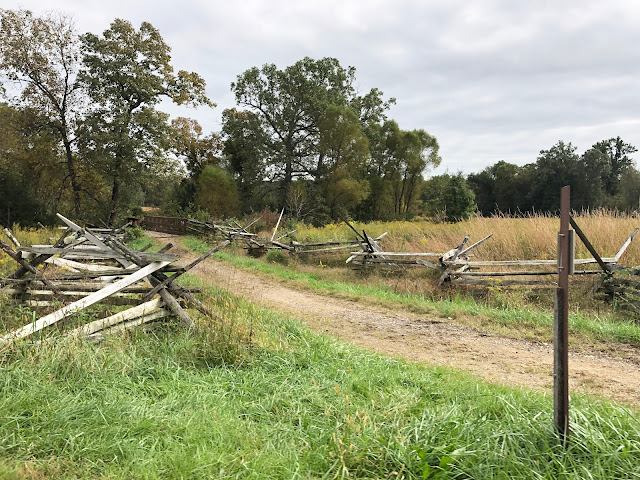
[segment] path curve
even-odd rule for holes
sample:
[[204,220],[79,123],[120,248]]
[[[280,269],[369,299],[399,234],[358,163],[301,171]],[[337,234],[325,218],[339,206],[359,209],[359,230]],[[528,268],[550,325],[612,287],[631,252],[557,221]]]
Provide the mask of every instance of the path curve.
[[[368,304],[364,300],[357,302],[323,295],[282,284],[278,280],[236,268],[220,261],[209,260],[198,265],[190,272],[200,277],[203,281],[279,311],[292,314],[307,324],[314,331],[330,335],[380,353],[424,364],[448,366],[467,371],[486,381],[505,385],[525,387],[548,393],[553,391],[553,353],[551,345],[487,334],[456,324],[452,321]],[[570,390],[604,396],[617,401],[640,406],[640,349],[631,346],[607,343],[604,349],[569,354]],[[624,350],[624,358],[603,353],[615,349]]]

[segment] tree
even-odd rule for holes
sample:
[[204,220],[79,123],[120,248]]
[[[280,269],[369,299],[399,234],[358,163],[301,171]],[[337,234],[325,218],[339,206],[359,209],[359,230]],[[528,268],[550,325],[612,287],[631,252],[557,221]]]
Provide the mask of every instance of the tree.
[[39,221],[48,224],[55,212],[62,196],[62,176],[58,164],[61,160],[59,149],[59,138],[49,129],[40,127],[43,121],[35,112],[28,110],[19,110],[5,104],[0,104],[0,224],[7,225],[18,222],[24,225],[33,225]]
[[241,111],[234,109],[228,109],[223,112],[223,154],[225,164],[237,183],[241,201],[241,209],[243,213],[260,210],[265,207],[265,199],[272,191],[271,181],[277,176],[277,172],[267,166],[266,158],[269,147],[269,136],[262,128],[261,120],[256,114],[250,111]]
[[368,141],[362,130],[360,121],[354,110],[349,107],[342,107],[334,105],[329,105],[318,123],[319,132],[318,157],[315,181],[313,185],[315,200],[314,204],[317,209],[316,216],[320,216],[325,208],[329,218],[334,220],[353,212],[369,194],[369,185],[366,178],[368,157],[369,159]]
[[181,71],[175,74],[171,65],[170,48],[164,41],[159,32],[149,23],[143,22],[138,31],[127,20],[115,19],[101,37],[90,33],[81,37],[84,53],[84,67],[78,77],[96,106],[84,125],[90,139],[83,145],[95,164],[110,179],[111,189],[110,197],[106,202],[108,214],[107,223],[112,225],[120,211],[123,185],[130,184],[141,170],[161,167],[166,157],[163,152],[168,147],[163,141],[168,135],[168,115],[157,110],[156,106],[162,98],[167,98],[178,104],[213,105],[204,93],[205,82],[198,74]]
[[318,149],[320,132],[319,123],[330,105],[346,108],[350,106],[359,114],[372,119],[379,119],[388,104],[381,100],[381,92],[375,88],[363,97],[358,97],[353,84],[355,80],[355,67],[343,68],[335,57],[316,60],[307,57],[280,71],[274,64],[263,65],[260,69],[254,67],[241,74],[231,86],[238,104],[251,110],[259,121],[259,134],[265,136],[264,151],[268,165],[281,185],[280,204],[284,204],[294,179],[310,177],[315,178],[324,172],[323,166],[324,158]]
[[610,178],[610,162],[606,155],[596,149],[593,148],[586,151],[579,159],[572,186],[571,198],[572,208],[577,210],[582,209],[591,209],[598,208],[604,205],[607,199],[607,194],[606,187]]
[[622,173],[617,194],[609,200],[609,206],[616,209],[629,212],[630,211],[636,211],[640,210],[640,171],[633,167],[629,167]]
[[427,215],[439,219],[450,222],[456,222],[469,218],[475,211],[474,193],[468,186],[465,179],[461,173],[455,175],[443,174],[445,175],[435,176],[426,181],[422,196],[424,204],[424,210]]
[[576,184],[579,157],[575,152],[577,148],[570,143],[566,144],[561,140],[548,150],[542,150],[536,163],[536,176],[532,186],[531,199],[533,208],[537,211],[550,212],[558,210],[560,206],[560,191],[563,186]]
[[605,186],[606,192],[610,195],[614,195],[618,192],[618,187],[621,176],[626,170],[632,167],[634,162],[629,156],[637,151],[636,147],[626,143],[618,136],[618,137],[598,142],[592,146],[592,149],[599,151],[604,154],[608,164],[608,174],[605,181]]
[[370,172],[372,183],[371,194],[373,198],[371,204],[372,208],[377,212],[374,216],[380,216],[380,199],[374,197],[391,198],[393,214],[396,217],[405,217],[409,215],[419,197],[419,187],[423,179],[422,175],[427,168],[440,165],[439,147],[436,139],[423,130],[417,130],[407,131],[401,130],[395,121],[388,120],[381,124],[370,124],[366,130],[369,141],[371,155]]
[[478,211],[484,215],[489,215],[501,212],[513,214],[524,213],[531,210],[531,205],[529,197],[532,187],[532,182],[535,177],[534,173],[535,167],[532,163],[521,167],[504,161],[500,161],[476,174],[470,174],[467,179],[468,186],[474,191]]
[[235,183],[233,179],[227,172],[216,166],[208,165],[203,170],[198,179],[197,204],[215,218],[223,218],[237,215],[239,202],[238,195]]
[[215,165],[219,163],[222,146],[221,136],[213,132],[208,135],[203,135],[202,128],[196,120],[183,117],[177,117],[171,121],[171,149],[178,158],[184,161],[186,167],[191,177],[198,177],[206,165]]
[[60,14],[36,17],[28,10],[10,10],[0,9],[0,71],[4,72],[8,79],[22,88],[20,97],[14,99],[14,105],[31,108],[38,111],[47,126],[56,133],[63,147],[65,155],[66,175],[65,182],[70,182],[73,196],[73,210],[77,217],[81,217],[81,198],[82,186],[75,152],[76,128],[83,111],[85,100],[76,80],[76,75],[80,60],[80,46],[70,18]]

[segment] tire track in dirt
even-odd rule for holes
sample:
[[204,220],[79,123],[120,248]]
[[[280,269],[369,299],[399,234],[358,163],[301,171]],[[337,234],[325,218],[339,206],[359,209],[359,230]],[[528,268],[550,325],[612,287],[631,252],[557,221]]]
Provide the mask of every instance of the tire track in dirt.
[[[291,314],[303,321],[314,331],[330,335],[376,352],[424,364],[448,366],[467,371],[488,382],[529,388],[548,393],[553,391],[553,354],[551,345],[487,334],[441,319],[368,304],[364,301],[356,302],[292,288],[273,279],[239,269],[219,261],[209,260],[200,264],[191,271],[206,283],[225,289],[234,294],[282,312]],[[608,343],[591,352],[583,348],[580,353],[571,352],[569,362],[571,391],[598,395],[640,407],[640,348]],[[622,349],[626,358],[610,356],[601,352]]]

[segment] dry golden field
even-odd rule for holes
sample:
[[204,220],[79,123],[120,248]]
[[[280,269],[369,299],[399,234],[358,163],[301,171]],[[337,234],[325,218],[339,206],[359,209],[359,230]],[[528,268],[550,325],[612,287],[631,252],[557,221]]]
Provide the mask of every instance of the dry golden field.
[[[470,235],[469,245],[492,233],[491,238],[473,251],[477,259],[490,260],[505,260],[552,259],[556,257],[557,233],[559,226],[559,218],[550,216],[537,215],[521,218],[499,216],[487,218],[477,217],[456,224],[436,223],[428,221],[405,221],[361,223],[352,223],[359,230],[365,230],[369,235],[376,236],[386,231],[388,235],[380,243],[384,251],[430,252],[443,253],[459,245],[466,234]],[[640,226],[640,217],[601,211],[577,214],[573,217],[602,257],[614,256],[631,232]],[[354,233],[344,224],[331,224],[318,229],[300,223],[295,234],[298,241],[323,241],[354,238]],[[627,266],[640,265],[640,238],[627,249],[620,263]],[[591,256],[576,236],[576,258],[583,258]]]

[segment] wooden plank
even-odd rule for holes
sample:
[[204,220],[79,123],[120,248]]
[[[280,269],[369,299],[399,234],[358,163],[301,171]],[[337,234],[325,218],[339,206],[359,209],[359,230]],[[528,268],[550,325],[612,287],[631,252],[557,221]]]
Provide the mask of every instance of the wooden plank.
[[442,255],[439,259],[440,263],[444,269],[444,271],[441,275],[438,280],[438,286],[442,285],[447,279],[451,281],[451,271],[454,265],[450,262],[455,262],[459,256],[464,247],[470,238],[467,234],[459,246]]
[[455,261],[464,247],[468,241],[471,236],[467,235],[465,237],[459,246],[443,254],[441,258],[441,262]]
[[150,300],[161,289],[171,284],[179,277],[190,270],[198,264],[205,260],[218,251],[228,246],[231,242],[228,240],[211,249],[200,257],[195,260],[183,268],[183,271],[175,273],[174,275],[165,279],[161,282],[154,286],[152,290],[147,293],[143,299],[143,301]]
[[279,241],[272,240],[271,243],[281,249],[283,249],[289,251],[295,251],[295,249],[294,248],[283,243],[277,242]]
[[73,314],[108,297],[121,289],[134,283],[170,263],[168,262],[155,262],[127,276],[86,297],[62,308],[59,310],[43,317],[36,321],[8,334],[0,337],[0,342],[5,342],[11,340],[28,336]]
[[292,240],[291,245],[295,247],[321,247],[339,245],[353,245],[357,246],[360,244],[356,241],[336,241],[332,242],[312,243],[300,243]]
[[554,353],[554,426],[562,442],[566,445],[569,434],[569,373],[568,366],[569,340],[568,336],[569,310],[569,302],[570,246],[569,225],[571,224],[601,267],[606,271],[606,266],[572,219],[570,215],[570,187],[566,186],[561,189],[560,216],[560,227],[558,247],[558,286],[555,297],[554,318],[554,337],[553,341]]
[[271,242],[273,242],[277,231],[281,220],[284,212],[284,208],[283,208],[280,214],[279,218],[275,227],[271,238]]
[[[32,267],[37,268],[41,264],[47,260],[50,257],[45,255],[43,256],[39,256],[30,261],[29,263]],[[71,232],[70,228],[66,228],[63,233],[61,237],[55,242],[54,247],[60,247],[65,245],[65,239]],[[8,277],[11,278],[21,278],[31,270],[21,267]]]
[[[467,276],[535,276],[542,276],[557,275],[558,271],[519,271],[497,272],[486,272],[476,271],[474,272],[465,272],[464,275]],[[576,271],[575,273],[576,275],[599,274],[604,273],[600,270],[592,270],[590,271]]]
[[610,265],[607,265],[599,255],[595,249],[577,224],[570,216],[569,221],[570,223],[583,243],[587,249],[593,256],[596,261],[600,266],[606,273],[610,274],[613,270]]
[[71,268],[79,271],[96,272],[118,272],[121,274],[126,274],[129,270],[121,269],[115,269],[112,267],[105,265],[90,263],[83,263],[52,256],[44,261],[46,263],[65,268]]
[[7,228],[3,228],[3,231],[4,233],[7,237],[14,245],[15,246],[19,248],[21,245],[17,239],[14,236],[11,231]]
[[355,247],[361,246],[361,244],[351,244],[349,245],[323,248],[306,250],[296,250],[298,254],[312,254],[316,253],[335,252],[337,251],[351,249]]
[[[111,334],[128,329],[134,328],[141,325],[152,322],[161,318],[168,317],[171,313],[163,309],[155,311],[148,315],[141,316],[137,318],[123,322],[112,327],[103,330],[100,334],[108,335]],[[94,334],[88,337],[91,337],[99,334]]]
[[[87,240],[96,246],[104,248],[109,248],[104,242],[94,235],[88,230],[83,229],[72,221],[57,213],[58,218],[60,218],[69,228],[78,233],[84,235]],[[125,259],[117,259],[118,262],[126,268],[131,266],[133,264]]]
[[441,266],[418,258],[418,259],[415,260],[416,264],[418,264],[426,267],[429,268],[440,271],[442,268]]
[[640,229],[636,228],[634,230],[623,244],[614,257],[615,261],[617,264],[620,258],[624,253],[635,237]]
[[[46,292],[53,294],[52,290],[46,290],[46,286],[41,281],[20,279],[14,280],[0,279],[0,286],[9,285],[0,289],[0,293],[11,294],[21,293]],[[75,292],[84,291],[89,293],[97,291],[101,289],[106,285],[102,282],[54,282],[60,292]],[[120,293],[125,294],[148,294],[150,289],[146,286],[130,286],[121,290]],[[201,292],[203,287],[182,286],[184,290],[190,292]],[[29,289],[25,291],[24,286],[28,283]]]
[[452,279],[450,284],[464,286],[498,286],[502,287],[517,286],[551,286],[556,285],[556,282],[552,280],[514,280],[508,279],[496,281],[487,279],[468,278],[462,277]]
[[406,252],[387,252],[383,251],[369,252],[351,252],[352,255],[357,256],[378,256],[399,257],[403,256],[418,257],[439,257],[442,255],[438,253],[420,252],[421,253]]
[[[34,274],[38,274],[38,271],[29,263],[20,257],[20,255],[14,251],[10,246],[1,241],[0,242],[0,248],[9,256],[13,259],[24,268],[28,271]],[[56,287],[52,284],[47,279],[43,278],[42,281],[46,284],[48,288],[55,291]]]
[[476,242],[470,246],[460,252],[458,256],[462,256],[469,251],[475,248],[486,241],[487,240],[492,237],[493,234],[491,234]]
[[[517,260],[495,261],[462,261],[458,260],[449,264],[454,266],[469,265],[470,267],[491,266],[532,266],[553,265],[557,265],[557,260]],[[577,265],[593,264],[598,262],[593,258],[588,258],[586,259],[576,259],[574,263]],[[602,260],[606,263],[614,263],[614,258],[603,258]]]
[[[21,247],[18,251],[37,254],[58,255],[63,258],[70,259],[102,260],[106,259],[126,259],[123,255],[119,254],[111,249],[106,249],[91,247],[82,249],[56,248],[48,246],[34,246],[30,247]],[[160,261],[168,261],[172,262],[178,259],[177,255],[172,254],[139,252],[139,256],[149,262]]]
[[[167,285],[159,290],[158,292],[168,308],[175,314],[188,329],[194,329],[195,325],[193,321],[175,299],[168,290],[171,286]],[[125,245],[113,238],[107,238],[108,243],[127,256],[137,265],[142,267],[146,262]],[[150,275],[146,278],[154,287],[168,278],[168,277],[160,272],[156,276]],[[183,296],[195,298],[188,293]]]
[[99,319],[77,328],[68,333],[67,336],[73,337],[89,335],[122,322],[140,317],[146,315],[148,315],[159,308],[161,308],[163,303],[161,299],[155,299],[150,301],[149,301],[102,319]]

